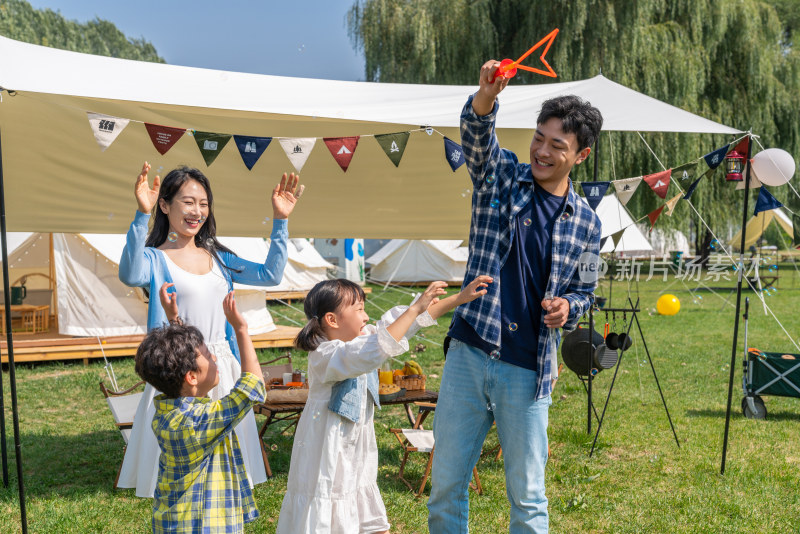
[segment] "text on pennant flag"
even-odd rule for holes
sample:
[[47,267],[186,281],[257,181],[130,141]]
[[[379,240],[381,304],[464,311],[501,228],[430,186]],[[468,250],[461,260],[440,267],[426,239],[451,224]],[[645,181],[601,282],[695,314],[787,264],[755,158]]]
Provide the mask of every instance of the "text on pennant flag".
[[581,185],[587,202],[592,210],[596,211],[596,209],[606,192],[611,182],[607,181],[597,181],[593,182],[582,182]]
[[250,171],[272,141],[272,137],[261,137],[234,135],[234,141],[245,165]]
[[665,199],[669,188],[671,176],[671,168],[665,171],[645,176],[642,178],[660,198]]
[[232,136],[228,134],[220,134],[212,132],[205,132],[195,131],[194,134],[195,141],[207,166],[211,165],[231,138]]
[[386,134],[378,134],[374,137],[389,158],[397,168],[399,165],[404,153],[410,134],[407,130],[406,132],[401,132]]
[[186,129],[171,127],[148,123],[144,123],[152,142],[157,151],[162,155],[166,154],[172,147],[185,133]]
[[300,172],[308,158],[316,142],[316,138],[286,138],[279,141],[290,161],[298,172]]
[[129,123],[129,119],[116,117],[92,112],[87,112],[88,119],[96,140],[102,151],[105,151],[116,139],[121,132]]
[[716,169],[723,161],[728,151],[729,144],[719,148],[712,152],[707,154],[703,157],[707,164],[710,169]]
[[618,199],[623,205],[627,205],[627,204],[634,193],[637,189],[642,180],[642,177],[634,177],[625,179],[617,180],[613,182]]
[[693,162],[687,163],[674,168],[672,170],[671,177],[683,181],[688,180],[692,180],[697,177],[698,172],[698,168],[699,160]]
[[446,137],[444,137],[444,142],[445,154],[448,163],[454,172],[462,165],[465,163],[462,146],[458,144]]
[[352,137],[322,138],[333,157],[345,173],[346,172],[353,157],[359,141],[359,136],[350,136]]

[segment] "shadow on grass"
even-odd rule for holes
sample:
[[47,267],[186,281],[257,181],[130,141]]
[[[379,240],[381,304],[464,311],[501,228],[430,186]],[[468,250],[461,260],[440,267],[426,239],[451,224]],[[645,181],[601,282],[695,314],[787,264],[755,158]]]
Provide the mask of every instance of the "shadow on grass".
[[[76,435],[22,433],[21,438],[21,446],[25,492],[27,497],[47,498],[54,496],[67,496],[122,492],[131,490],[114,490],[113,484],[123,457],[123,441],[119,432],[108,430]],[[13,434],[9,434],[8,460],[10,479],[10,486],[17,486],[15,450],[13,444]],[[4,494],[3,500],[16,495],[16,488],[13,492]]]
[[[765,422],[776,421],[800,421],[800,404],[798,404],[798,412],[778,411],[774,412],[768,411]],[[687,417],[711,417],[724,419],[726,416],[726,410],[696,409],[691,409],[686,411]],[[731,409],[731,418],[744,418],[739,405],[734,402]]]

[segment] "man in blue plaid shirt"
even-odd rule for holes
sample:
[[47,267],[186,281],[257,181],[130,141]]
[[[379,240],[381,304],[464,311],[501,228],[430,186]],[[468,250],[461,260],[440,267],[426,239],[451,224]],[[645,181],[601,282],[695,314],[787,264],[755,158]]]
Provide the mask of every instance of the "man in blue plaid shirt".
[[516,154],[500,148],[495,133],[495,120],[499,105],[497,97],[509,80],[494,75],[499,63],[489,60],[481,69],[479,90],[469,98],[461,114],[462,149],[473,184],[472,209],[467,270],[464,279],[471,280],[479,274],[489,274],[494,280],[483,298],[457,308],[448,334],[450,338],[434,423],[436,450],[433,461],[429,525],[431,534],[467,533],[469,481],[489,428],[495,421],[505,463],[507,496],[511,506],[510,533],[549,531],[544,469],[548,457],[547,426],[561,328],[572,330],[593,301],[600,240],[600,221],[588,204],[575,193],[569,175],[574,165],[584,162],[600,131],[603,118],[598,110],[575,96],[556,97],[543,103],[530,148],[530,164],[519,163]]
[[165,283],[161,291],[161,300],[171,324],[149,332],[137,351],[135,365],[136,373],[163,393],[154,399],[156,409],[152,426],[161,450],[157,485],[154,496],[152,525],[153,533],[242,533],[244,524],[255,520],[259,515],[246,474],[241,451],[234,428],[254,405],[265,400],[263,377],[245,320],[237,309],[232,292],[224,298],[223,307],[226,318],[234,329],[240,349],[242,374],[229,394],[217,401],[212,401],[206,396],[220,380],[215,358],[204,343],[202,334],[196,328],[179,324],[176,298],[167,296]]

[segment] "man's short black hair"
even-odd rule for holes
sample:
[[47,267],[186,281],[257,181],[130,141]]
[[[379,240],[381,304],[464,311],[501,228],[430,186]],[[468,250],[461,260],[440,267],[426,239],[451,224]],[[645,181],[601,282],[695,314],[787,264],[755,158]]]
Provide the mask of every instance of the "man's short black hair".
[[180,397],[186,373],[198,370],[197,358],[199,349],[204,343],[203,337],[199,330],[193,326],[172,324],[161,328],[157,328],[149,332],[139,347],[135,357],[135,372],[145,381],[170,398]]
[[589,103],[574,95],[566,95],[553,98],[544,102],[537,120],[537,124],[543,124],[553,117],[562,120],[562,129],[564,133],[572,133],[576,135],[578,143],[578,151],[593,145],[598,137],[602,127],[603,119],[600,111]]

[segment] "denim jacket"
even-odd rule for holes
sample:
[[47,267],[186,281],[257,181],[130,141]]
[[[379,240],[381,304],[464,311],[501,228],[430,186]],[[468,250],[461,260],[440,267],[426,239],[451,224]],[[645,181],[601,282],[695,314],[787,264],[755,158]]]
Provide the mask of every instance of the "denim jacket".
[[[361,408],[360,388],[358,386],[358,378],[349,378],[336,383],[332,387],[331,398],[328,405],[329,410],[355,423],[359,423]],[[375,405],[380,409],[379,394],[379,386],[378,375],[377,370],[366,374],[367,386],[368,393]]]

